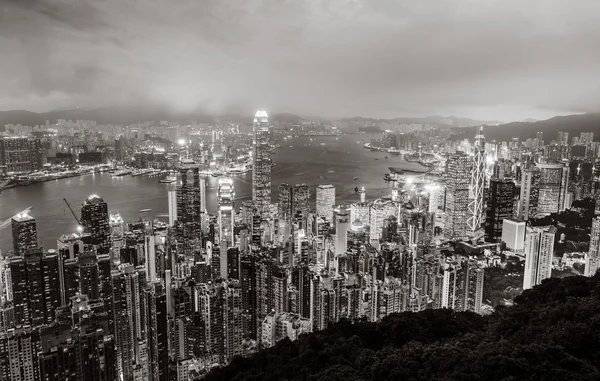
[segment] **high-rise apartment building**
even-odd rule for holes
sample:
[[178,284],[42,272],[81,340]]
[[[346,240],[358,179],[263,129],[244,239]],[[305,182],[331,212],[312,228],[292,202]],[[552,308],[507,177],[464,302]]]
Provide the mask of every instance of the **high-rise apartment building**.
[[12,173],[26,173],[32,171],[30,143],[27,137],[17,136],[8,136],[6,137],[0,137],[0,166],[6,166],[7,172]]
[[552,262],[554,251],[554,243],[556,232],[556,227],[527,227],[525,243],[525,268],[523,288],[525,290],[530,289],[539,284],[544,280],[551,277]]
[[324,217],[327,221],[332,222],[333,220],[333,208],[335,204],[335,187],[332,185],[319,185],[316,189],[316,207],[317,215]]
[[485,230],[485,239],[489,242],[494,242],[502,237],[503,220],[513,217],[515,185],[513,181],[508,179],[499,179],[495,178],[490,180],[489,196],[486,213]]
[[444,236],[448,239],[463,239],[467,238],[469,211],[469,200],[471,180],[466,174],[470,173],[472,166],[472,157],[460,151],[450,155],[447,161],[446,176],[447,174],[446,197],[446,213],[444,223]]
[[292,199],[292,208],[293,222],[297,224],[301,228],[306,229],[307,220],[310,209],[309,198],[310,200],[310,193],[309,188],[307,184],[297,184],[293,186]]
[[590,244],[588,254],[586,258],[585,272],[584,275],[587,276],[594,276],[600,267],[600,216],[595,216],[597,217],[593,218],[592,227],[590,237]]
[[484,198],[486,161],[485,150],[485,142],[481,126],[475,139],[472,168],[470,172],[470,181],[468,199],[468,211],[467,224],[470,232],[474,232],[478,230],[483,226],[484,220]]
[[170,184],[168,188],[167,196],[168,204],[168,211],[169,227],[173,227],[178,218],[177,217],[177,189],[176,185]]
[[98,195],[90,195],[84,202],[81,209],[81,217],[80,221],[86,233],[90,234],[91,238],[91,244],[95,246],[99,254],[104,254],[109,253],[111,245],[111,231],[109,219],[108,206],[106,202]]
[[11,222],[12,228],[12,237],[13,241],[14,255],[19,256],[24,255],[27,251],[36,249],[38,248],[36,220],[27,213],[20,213],[12,218]]
[[271,178],[272,162],[271,155],[272,151],[271,144],[271,134],[268,116],[265,111],[258,111],[255,115],[253,125],[253,130],[254,136],[252,182],[252,196],[261,217],[265,218],[268,214],[271,201]]

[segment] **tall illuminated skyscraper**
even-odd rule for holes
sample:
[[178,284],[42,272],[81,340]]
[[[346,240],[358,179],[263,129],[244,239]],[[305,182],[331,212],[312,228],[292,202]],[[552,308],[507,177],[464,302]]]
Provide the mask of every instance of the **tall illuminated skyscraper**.
[[106,254],[110,251],[111,241],[111,230],[109,220],[109,216],[107,203],[99,196],[94,194],[88,197],[83,204],[81,211],[81,223],[83,226],[85,232],[90,234],[92,245],[96,246],[97,250],[99,254]]
[[465,239],[467,235],[469,212],[468,208],[470,189],[470,179],[466,174],[470,173],[472,166],[472,158],[464,152],[459,151],[453,154],[448,158],[446,172],[447,176],[446,195],[446,213],[444,225],[444,236],[448,239]]
[[512,217],[514,200],[515,186],[514,182],[511,180],[499,179],[495,178],[490,181],[489,197],[485,223],[485,237],[487,242],[494,242],[502,237],[503,222],[504,220]]
[[177,218],[177,188],[171,183],[168,188],[168,196],[167,194],[168,202],[168,210],[169,226],[173,227]]
[[332,185],[319,185],[316,189],[316,203],[317,215],[324,217],[327,221],[332,222],[333,218],[333,207],[335,203],[335,187]]
[[36,223],[35,219],[26,213],[20,213],[11,219],[14,254],[16,256],[24,255],[27,251],[38,248]]
[[177,200],[177,243],[185,254],[191,254],[202,238],[202,221],[204,206],[202,203],[204,183],[201,178],[200,173],[200,165],[186,161],[180,164],[178,185],[176,194]]
[[482,127],[480,127],[476,136],[475,141],[472,170],[470,172],[470,178],[467,225],[470,232],[474,232],[482,227],[484,220],[484,198],[485,176],[485,141],[482,130]]
[[221,249],[223,250],[234,245],[234,200],[235,196],[233,182],[232,178],[223,177],[219,179],[218,191],[217,195],[219,208],[218,211],[219,238],[220,242],[226,243],[227,247]]
[[271,169],[272,165],[271,154],[271,132],[269,126],[268,114],[264,111],[257,111],[254,118],[253,127],[254,137],[252,183],[252,196],[259,213],[263,218],[268,215],[269,208],[271,201]]
[[600,217],[596,216],[593,220],[590,238],[590,242],[589,251],[586,260],[585,271],[584,276],[594,276],[600,266]]
[[292,213],[295,223],[301,223],[301,228],[305,228],[308,216],[310,209],[309,198],[310,200],[310,192],[307,184],[297,184],[293,186],[292,203]]

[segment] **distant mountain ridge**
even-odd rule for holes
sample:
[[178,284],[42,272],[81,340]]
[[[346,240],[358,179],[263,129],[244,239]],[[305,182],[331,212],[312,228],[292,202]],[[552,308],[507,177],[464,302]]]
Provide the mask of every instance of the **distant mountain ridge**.
[[[83,109],[75,108],[54,110],[49,112],[39,113],[21,110],[0,111],[0,129],[9,124],[17,124],[33,126],[45,124],[47,119],[53,125],[58,119],[75,120],[94,120],[101,124],[120,124],[124,125],[152,121],[158,122],[162,120],[177,121],[182,123],[197,122],[213,123],[216,118],[237,123],[250,122],[252,115],[241,115],[237,113],[228,113],[221,115],[212,115],[201,110],[192,112],[176,112],[162,106],[112,106],[92,109]],[[282,122],[298,124],[307,121],[336,121],[380,124],[378,123],[405,124],[431,124],[443,127],[467,127],[485,124],[491,125],[501,123],[492,121],[482,121],[452,116],[446,117],[440,116],[418,117],[401,117],[389,119],[359,117],[335,119],[318,117],[304,117],[290,113],[272,113],[271,119]]]
[[[483,131],[486,140],[509,141],[514,138],[518,138],[522,140],[536,137],[537,132],[542,132],[545,143],[557,139],[559,131],[569,132],[571,138],[579,135],[583,132],[594,132],[596,141],[600,139],[600,112],[592,113],[562,116],[557,116],[547,120],[530,122],[531,121],[515,122],[494,126],[484,127]],[[455,129],[454,139],[458,140],[467,138],[473,139],[476,132],[476,127]]]

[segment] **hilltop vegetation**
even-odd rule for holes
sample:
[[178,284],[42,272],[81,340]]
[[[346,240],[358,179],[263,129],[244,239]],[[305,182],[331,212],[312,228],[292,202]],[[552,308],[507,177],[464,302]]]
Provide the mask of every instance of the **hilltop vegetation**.
[[214,370],[205,380],[267,381],[286,380],[334,381],[385,380],[462,380],[472,381],[559,380],[585,380],[600,379],[600,274],[593,278],[576,276],[562,279],[548,279],[532,290],[527,290],[515,299],[516,305],[511,307],[499,307],[494,314],[484,317],[471,313],[457,313],[450,310],[430,310],[418,313],[404,313],[388,316],[379,323],[359,322],[341,322],[324,331],[305,336],[294,342],[286,340],[249,358],[237,358],[229,366]]

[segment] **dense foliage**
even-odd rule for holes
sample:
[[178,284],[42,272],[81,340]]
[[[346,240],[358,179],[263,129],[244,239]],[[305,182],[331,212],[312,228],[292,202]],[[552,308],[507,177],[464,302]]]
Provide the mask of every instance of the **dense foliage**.
[[418,313],[403,313],[390,316],[377,323],[362,322],[358,323],[342,322],[324,331],[305,336],[294,342],[286,340],[249,358],[234,360],[229,366],[215,370],[207,376],[207,380],[269,381],[282,380],[346,381],[371,380],[383,381],[390,380],[503,380],[585,380],[600,379],[600,275],[593,278],[575,276],[563,279],[548,279],[532,290],[527,290],[515,299],[516,305],[511,307],[499,307],[493,315],[483,317],[470,313],[458,313],[448,310],[430,310]]

